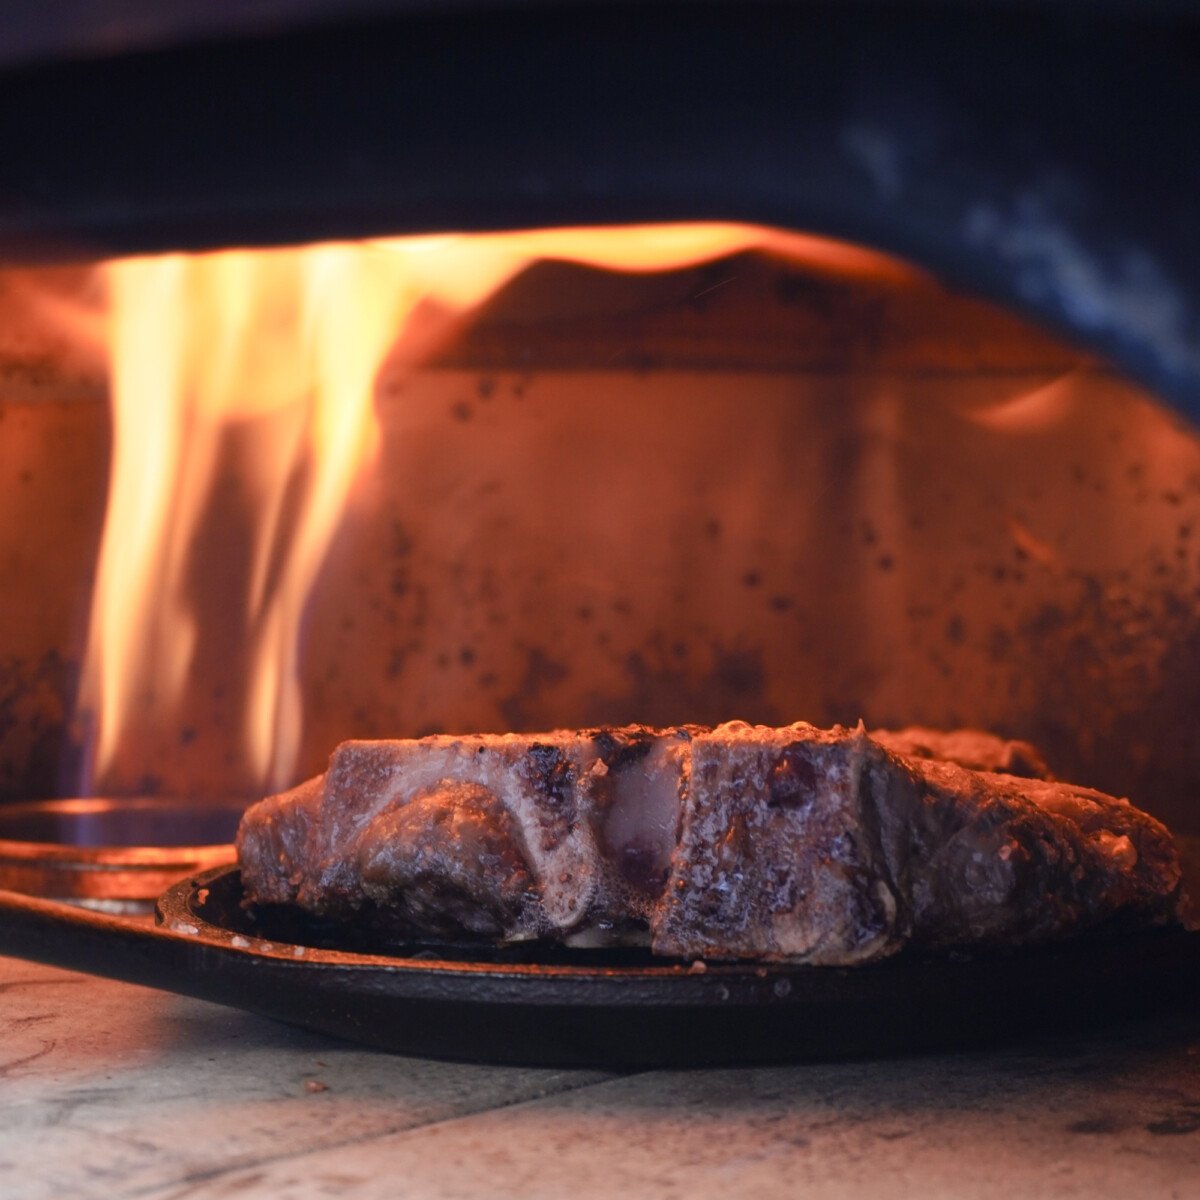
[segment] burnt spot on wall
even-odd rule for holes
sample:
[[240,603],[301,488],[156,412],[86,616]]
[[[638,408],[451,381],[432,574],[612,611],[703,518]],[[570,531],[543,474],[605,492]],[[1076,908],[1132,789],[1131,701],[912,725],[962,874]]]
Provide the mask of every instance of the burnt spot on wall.
[[1200,633],[1195,602],[1167,581],[1158,593],[1132,589],[1114,575],[1076,575],[1073,596],[1042,604],[1010,626],[997,622],[985,636],[988,658],[1000,665],[1022,718],[1000,732],[1030,741],[1042,749],[1057,775],[1135,800],[1174,826],[1186,829],[1195,824],[1192,796],[1172,796],[1170,777],[1200,779],[1200,747],[1179,715],[1200,710]]
[[536,715],[540,710],[540,703],[546,692],[564,682],[569,674],[568,668],[561,662],[552,657],[542,646],[528,647],[525,653],[525,670],[517,688],[499,701],[500,711],[509,728],[516,731],[529,730],[544,722],[539,722]]
[[745,645],[730,647],[718,642],[691,643],[684,657],[674,652],[678,645],[658,632],[650,634],[639,648],[627,652],[621,664],[626,686],[618,691],[594,692],[584,700],[582,725],[590,727],[635,724],[663,727],[692,724],[715,725],[735,717],[761,723],[780,723],[781,715],[768,697],[768,676],[762,647]]
[[407,526],[399,520],[394,520],[391,524],[391,552],[394,557],[401,558],[408,556],[412,552],[414,545],[414,538]]
[[1013,634],[1008,630],[998,625],[989,632],[987,642],[987,652],[990,659],[997,664],[1002,664],[1007,661],[1013,650]]
[[762,650],[756,649],[718,647],[715,652],[713,666],[707,684],[720,693],[742,698],[751,702],[761,701],[765,693],[767,675]]
[[1101,1115],[1093,1117],[1081,1119],[1066,1125],[1066,1131],[1073,1134],[1094,1135],[1108,1135],[1121,1132],[1126,1126],[1119,1118],[1111,1115]]
[[1200,1132],[1200,1103],[1184,1103],[1176,1110],[1157,1120],[1147,1123],[1145,1127],[1150,1134],[1160,1136],[1184,1135]]
[[34,661],[13,657],[0,658],[0,801],[71,794],[78,789],[83,755],[81,739],[69,726],[70,705],[77,689],[79,666],[50,651]]

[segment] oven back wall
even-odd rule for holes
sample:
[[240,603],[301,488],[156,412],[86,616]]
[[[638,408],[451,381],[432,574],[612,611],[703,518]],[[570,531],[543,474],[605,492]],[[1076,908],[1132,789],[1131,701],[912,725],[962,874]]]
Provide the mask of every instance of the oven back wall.
[[[1200,447],[1194,434],[1104,368],[930,282],[833,281],[754,255],[664,276],[632,278],[547,263],[516,280],[420,367],[391,362],[377,381],[383,439],[374,465],[361,476],[308,606],[302,649],[305,732],[296,778],[316,772],[341,738],[627,722],[750,720],[982,726],[1039,743],[1061,775],[1128,795],[1182,829],[1194,828],[1200,750],[1191,732],[1200,707],[1200,646],[1195,619],[1200,567]],[[73,711],[110,455],[103,362],[47,315],[45,296],[88,287],[87,272],[47,273],[32,304],[26,274],[6,276],[0,427],[1,688],[0,787],[10,797],[77,791],[89,733],[88,715]],[[256,794],[242,740],[246,663],[240,656],[247,520],[234,435],[193,557],[202,635],[183,702],[164,725],[159,697],[145,696],[101,786],[108,790]]]

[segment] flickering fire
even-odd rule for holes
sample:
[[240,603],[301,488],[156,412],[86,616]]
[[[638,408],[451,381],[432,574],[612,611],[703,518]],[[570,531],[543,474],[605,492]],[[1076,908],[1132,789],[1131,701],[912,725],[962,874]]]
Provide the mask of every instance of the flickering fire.
[[168,255],[113,261],[103,268],[109,295],[108,333],[114,444],[106,521],[96,579],[80,702],[93,727],[90,787],[100,788],[130,730],[173,729],[198,657],[213,651],[213,615],[197,608],[192,553],[203,516],[214,502],[218,466],[235,436],[243,446],[248,582],[224,599],[221,620],[239,627],[247,663],[242,732],[247,777],[263,787],[281,787],[292,779],[304,721],[299,665],[301,625],[310,592],[355,485],[378,442],[373,387],[383,361],[413,366],[453,330],[462,317],[535,259],[553,258],[630,273],[675,269],[754,247],[844,274],[894,274],[908,269],[872,252],[812,237],[729,223],[416,237],[293,248]]

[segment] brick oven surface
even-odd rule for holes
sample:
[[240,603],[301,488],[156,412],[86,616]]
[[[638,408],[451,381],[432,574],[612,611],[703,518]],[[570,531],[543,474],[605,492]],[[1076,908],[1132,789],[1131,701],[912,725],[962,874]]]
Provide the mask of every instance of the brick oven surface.
[[438,1063],[375,1053],[212,1004],[0,958],[0,1023],[6,1039],[0,1062],[0,1195],[13,1198],[390,1197],[656,1197],[1058,1197],[1194,1197],[1200,1195],[1200,1016],[1193,1013],[1110,1027],[1086,1037],[1038,1039],[995,1050],[883,1061],[712,1071],[652,1071],[628,1075]]

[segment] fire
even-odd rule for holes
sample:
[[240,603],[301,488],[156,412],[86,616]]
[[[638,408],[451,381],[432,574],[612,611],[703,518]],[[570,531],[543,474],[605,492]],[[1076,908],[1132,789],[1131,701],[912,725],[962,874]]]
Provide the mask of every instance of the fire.
[[93,726],[91,786],[103,788],[123,740],[135,729],[175,727],[199,657],[211,652],[215,629],[196,603],[193,552],[206,513],[217,499],[219,471],[232,436],[251,446],[240,483],[247,517],[248,566],[244,580],[223,601],[223,620],[238,627],[247,665],[243,713],[244,777],[263,787],[280,787],[292,780],[303,726],[300,668],[301,625],[309,595],[353,490],[377,443],[374,382],[384,360],[414,365],[474,307],[535,259],[556,258],[629,273],[674,269],[755,247],[842,273],[892,273],[904,268],[874,253],[812,237],[732,224],[688,224],[401,238],[295,248],[170,255],[113,261],[102,267],[109,295],[108,332],[114,440],[108,504],[94,593],[79,704]]

